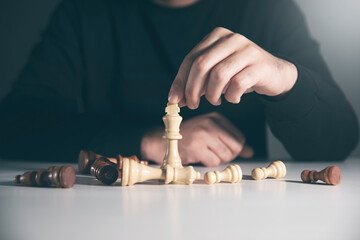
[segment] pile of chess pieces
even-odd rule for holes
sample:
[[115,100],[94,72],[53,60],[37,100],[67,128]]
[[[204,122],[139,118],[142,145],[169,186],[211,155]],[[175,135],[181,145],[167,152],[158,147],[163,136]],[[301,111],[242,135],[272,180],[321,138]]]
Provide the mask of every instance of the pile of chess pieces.
[[[80,151],[78,161],[78,169],[80,174],[90,174],[98,180],[106,185],[110,185],[120,180],[121,186],[129,186],[151,180],[159,180],[165,184],[173,183],[190,185],[201,178],[201,173],[194,170],[193,166],[183,167],[180,156],[178,152],[178,140],[182,139],[180,132],[180,125],[183,118],[179,115],[180,109],[176,104],[168,104],[165,110],[166,114],[163,118],[165,126],[165,133],[163,137],[167,142],[167,148],[163,163],[160,168],[149,167],[147,161],[140,161],[135,155],[128,157],[124,157],[120,154],[113,158],[100,155],[93,152],[84,150]],[[70,165],[63,166],[54,166],[36,171],[29,171],[15,177],[15,182],[31,186],[55,186],[61,188],[70,188],[74,185],[76,178],[75,169]],[[315,182],[320,180],[330,185],[338,185],[341,180],[341,173],[339,167],[335,166],[329,166],[319,172],[312,170],[304,170],[301,174],[301,178],[303,182]],[[238,183],[242,180],[243,176],[241,168],[237,163],[227,166],[222,172],[216,171],[205,173],[203,180],[208,184],[212,184],[221,182]],[[286,165],[281,161],[276,161],[271,163],[267,168],[262,167],[253,169],[251,175],[254,180],[260,180],[268,178],[282,178],[286,176]]]

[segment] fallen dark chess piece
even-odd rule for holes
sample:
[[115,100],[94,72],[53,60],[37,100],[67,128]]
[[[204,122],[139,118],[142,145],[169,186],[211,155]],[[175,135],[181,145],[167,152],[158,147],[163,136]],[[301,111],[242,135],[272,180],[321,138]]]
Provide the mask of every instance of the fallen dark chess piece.
[[59,188],[71,188],[74,184],[76,179],[76,175],[75,170],[71,165],[66,165],[62,166],[52,166],[47,169],[41,169],[37,171],[28,171],[20,175],[15,176],[15,183],[19,184],[21,183],[28,186],[37,186],[42,187],[54,185]]

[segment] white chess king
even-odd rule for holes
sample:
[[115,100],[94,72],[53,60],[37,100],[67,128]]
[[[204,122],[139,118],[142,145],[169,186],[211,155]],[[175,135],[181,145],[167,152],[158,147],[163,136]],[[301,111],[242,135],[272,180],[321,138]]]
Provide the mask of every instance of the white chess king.
[[166,152],[163,163],[161,167],[163,170],[168,165],[174,168],[183,168],[180,156],[178,150],[178,140],[183,138],[180,134],[180,125],[183,118],[179,115],[180,109],[177,104],[168,103],[165,110],[166,114],[163,118],[163,121],[165,125],[165,133],[163,137],[167,142],[167,147]]

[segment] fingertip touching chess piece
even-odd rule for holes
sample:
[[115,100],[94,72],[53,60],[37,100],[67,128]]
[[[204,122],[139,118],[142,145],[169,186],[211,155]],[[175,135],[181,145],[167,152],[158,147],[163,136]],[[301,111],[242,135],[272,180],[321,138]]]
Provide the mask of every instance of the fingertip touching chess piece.
[[205,173],[204,177],[204,181],[208,184],[212,184],[221,182],[222,181],[233,183],[237,183],[241,181],[242,179],[242,171],[239,165],[235,164],[231,165],[230,165],[227,167],[221,172],[217,171],[209,172]]
[[177,183],[188,184],[192,184],[196,180],[200,178],[200,173],[195,171],[193,167],[191,166],[184,168],[174,168],[169,165],[166,165],[165,169],[160,168],[153,168],[136,162],[136,161],[127,158],[123,158],[123,167],[121,171],[121,186],[129,186],[150,180],[163,180],[166,185],[172,182]]
[[163,137],[167,141],[167,145],[166,152],[164,158],[163,164],[162,164],[161,168],[165,169],[166,165],[168,165],[174,168],[183,168],[178,150],[178,140],[182,138],[180,131],[180,125],[183,118],[179,115],[180,109],[177,104],[168,103],[165,109],[166,115],[162,118],[165,125],[165,133]]
[[285,164],[281,161],[275,161],[271,163],[270,164],[267,168],[261,167],[263,168],[257,168],[253,169],[252,174],[252,178],[256,180],[260,180],[264,179],[268,177],[277,178],[275,179],[285,177],[286,173],[286,168]]
[[315,170],[309,171],[311,170],[305,170],[301,173],[301,177],[302,181],[307,182],[315,182],[319,180],[323,181],[328,184],[331,185],[339,185],[341,181],[341,172],[339,167],[337,166],[329,166],[322,170],[323,171],[318,172]]
[[90,171],[91,175],[103,183],[109,185],[113,184],[118,179],[119,175],[119,171],[116,165],[107,159],[103,157],[99,157],[95,161],[91,166]]
[[25,185],[32,186],[42,186],[40,187],[54,185],[59,188],[71,188],[74,184],[76,179],[76,175],[75,170],[71,165],[65,165],[63,166],[53,166],[46,169],[41,169],[37,171],[30,171],[23,173],[25,174],[15,176],[15,183],[19,184],[21,183]]
[[[103,156],[99,154],[97,154],[91,151],[82,150],[79,152],[78,161],[78,165],[79,173],[84,174],[90,174],[90,170],[91,166],[95,161],[97,158],[101,158],[102,157],[115,164],[118,168],[118,170],[121,170],[122,166],[122,160],[123,156],[119,153],[115,158]],[[132,156],[126,158],[132,159],[138,162],[143,164],[148,165],[148,161],[139,161],[139,160],[136,155],[132,155]]]

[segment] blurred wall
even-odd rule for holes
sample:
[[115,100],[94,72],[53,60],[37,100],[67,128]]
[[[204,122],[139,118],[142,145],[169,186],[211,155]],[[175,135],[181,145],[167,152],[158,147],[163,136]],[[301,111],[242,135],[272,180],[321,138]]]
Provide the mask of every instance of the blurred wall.
[[[360,69],[360,0],[346,0],[342,1],[334,0],[295,0],[303,11],[305,15],[311,32],[314,38],[318,40],[321,44],[321,49],[334,77],[345,93],[352,104],[359,118],[360,116]],[[0,99],[10,90],[11,84],[16,78],[23,67],[33,46],[40,38],[40,34],[46,25],[49,15],[60,0],[0,0]],[[270,156],[273,158],[283,158],[288,156],[281,144],[275,139],[269,131],[269,142]],[[360,145],[352,155],[360,156]]]

